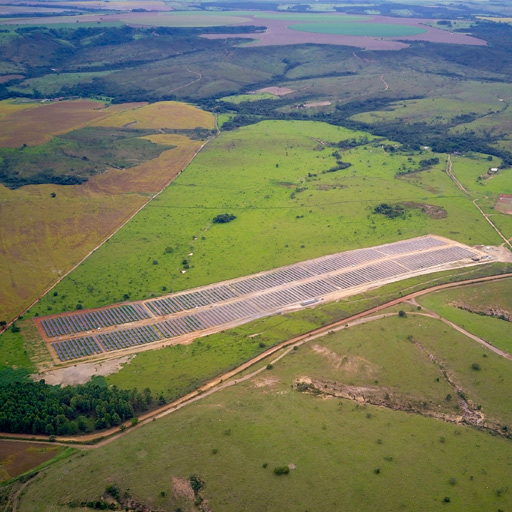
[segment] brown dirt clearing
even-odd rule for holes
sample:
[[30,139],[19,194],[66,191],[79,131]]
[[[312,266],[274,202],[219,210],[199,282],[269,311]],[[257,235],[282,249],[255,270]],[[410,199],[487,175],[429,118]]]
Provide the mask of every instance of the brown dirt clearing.
[[59,450],[58,446],[46,444],[35,443],[31,444],[23,442],[17,442],[0,440],[0,482],[4,481],[17,476],[33,468],[54,457]]
[[35,374],[30,377],[36,381],[41,379],[45,380],[47,384],[64,386],[73,385],[84,384],[90,380],[93,376],[107,376],[117,372],[134,357],[132,356],[125,356],[98,363],[80,363],[70,367],[57,369],[41,374]]

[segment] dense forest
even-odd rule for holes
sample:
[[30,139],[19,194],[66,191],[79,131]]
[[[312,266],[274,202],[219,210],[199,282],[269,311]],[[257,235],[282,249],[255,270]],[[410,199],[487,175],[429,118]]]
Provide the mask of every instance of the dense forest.
[[[120,390],[115,387],[108,387],[92,382],[85,385],[61,387],[48,385],[42,380],[38,382],[18,382],[0,386],[0,431],[14,433],[54,435],[70,435],[108,428],[118,425],[155,405],[155,401],[149,388],[140,392],[135,389],[129,390]],[[158,402],[163,403],[162,397]]]

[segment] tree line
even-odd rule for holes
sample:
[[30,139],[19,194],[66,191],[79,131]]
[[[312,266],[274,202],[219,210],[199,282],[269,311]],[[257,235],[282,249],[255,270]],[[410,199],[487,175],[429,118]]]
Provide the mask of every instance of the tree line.
[[[49,385],[43,380],[37,382],[16,382],[0,387],[0,431],[12,433],[55,435],[69,435],[103,429],[118,425],[155,405],[155,401],[148,387],[141,392],[135,388],[131,390],[121,390],[116,387],[107,387],[94,382],[83,385],[62,387]],[[158,403],[164,401],[161,396]]]

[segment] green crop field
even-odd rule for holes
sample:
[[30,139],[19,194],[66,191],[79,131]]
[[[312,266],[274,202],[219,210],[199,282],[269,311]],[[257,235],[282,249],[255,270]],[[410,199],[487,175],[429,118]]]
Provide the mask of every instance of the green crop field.
[[419,27],[413,27],[404,25],[392,24],[372,23],[342,22],[340,23],[331,19],[328,23],[309,23],[290,25],[288,29],[299,31],[352,36],[390,37],[407,36],[421,34],[427,31]]
[[237,104],[244,102],[251,102],[270,99],[277,99],[277,96],[269,93],[255,93],[253,94],[247,94],[228,96],[221,98],[220,97],[220,101]]
[[[470,511],[505,509],[510,505],[510,442],[476,429],[425,416],[429,414],[458,414],[456,393],[427,353],[432,350],[470,400],[477,400],[486,414],[501,418],[510,417],[510,403],[502,397],[511,384],[506,372],[511,363],[489,352],[457,332],[446,333],[446,326],[438,321],[412,316],[405,318],[394,317],[353,328],[308,343],[247,382],[228,388],[129,434],[97,450],[89,450],[49,468],[26,488],[19,511],[42,512],[71,503],[99,499],[108,484],[116,486],[133,499],[152,508],[188,509],[195,497],[180,490],[193,473],[204,482],[200,495],[213,510],[237,511],[250,502],[252,510],[396,510],[401,508],[428,511],[447,507]],[[300,393],[295,385],[296,379],[303,379],[365,388],[367,396],[385,391],[396,406],[414,404],[426,413],[412,414],[339,398],[323,400],[321,388],[316,394]],[[273,469],[284,465],[292,467],[288,475],[276,476]],[[476,356],[483,366],[478,373],[470,367]],[[71,484],[79,479],[81,486]]]

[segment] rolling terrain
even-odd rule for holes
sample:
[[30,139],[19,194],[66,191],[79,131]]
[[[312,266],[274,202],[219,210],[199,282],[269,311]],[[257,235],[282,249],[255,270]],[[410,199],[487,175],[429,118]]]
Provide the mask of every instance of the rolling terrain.
[[[476,3],[342,5],[211,2],[196,6],[157,1],[0,5],[0,278],[0,329],[0,390],[13,395],[0,403],[0,423],[7,426],[0,442],[0,512],[106,509],[151,512],[257,510],[506,510],[510,508],[512,316],[510,293],[512,218],[506,204],[512,193],[512,148],[509,119],[512,27],[509,7]],[[374,251],[379,257],[316,272],[316,265]],[[402,253],[385,253],[385,249],[413,242],[422,245]],[[460,250],[452,259],[438,261],[439,250]],[[39,388],[38,408],[25,399]]]

